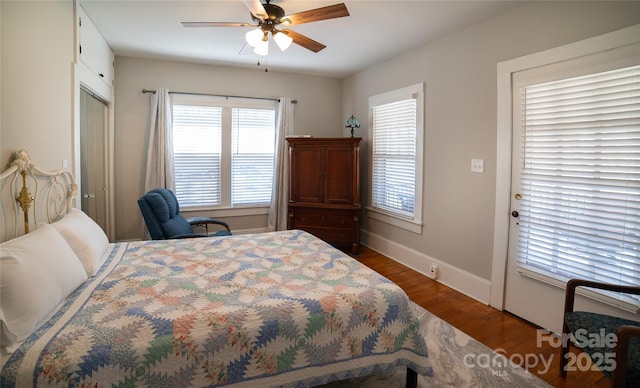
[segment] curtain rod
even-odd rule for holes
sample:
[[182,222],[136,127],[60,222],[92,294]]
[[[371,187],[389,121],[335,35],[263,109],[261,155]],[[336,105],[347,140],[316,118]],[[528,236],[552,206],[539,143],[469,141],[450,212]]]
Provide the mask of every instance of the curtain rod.
[[[265,100],[269,100],[273,101],[280,102],[280,98],[270,98],[256,97],[246,96],[226,95],[222,95],[202,93],[177,92],[170,91],[169,94],[181,94],[188,95],[211,96],[216,97],[235,98],[254,99]],[[142,89],[142,94],[150,93],[154,94],[157,92],[154,90]],[[294,99],[294,100],[290,101],[296,105],[298,101]]]

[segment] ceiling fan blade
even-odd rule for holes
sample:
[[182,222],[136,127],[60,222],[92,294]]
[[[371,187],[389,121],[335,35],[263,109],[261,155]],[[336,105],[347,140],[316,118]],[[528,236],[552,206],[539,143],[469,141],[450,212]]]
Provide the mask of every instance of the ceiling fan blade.
[[255,27],[257,26],[249,23],[237,22],[180,22],[185,27]]
[[325,45],[314,40],[306,36],[291,30],[286,29],[281,31],[289,36],[293,39],[293,42],[307,49],[316,53],[320,51],[326,47]]
[[268,17],[268,14],[260,1],[261,0],[243,0],[243,2],[248,9],[250,10],[251,14],[258,18],[263,20],[264,19]]
[[317,21],[349,16],[349,13],[344,3],[343,3],[333,5],[310,10],[285,16],[281,19],[282,23],[288,26],[295,25]]

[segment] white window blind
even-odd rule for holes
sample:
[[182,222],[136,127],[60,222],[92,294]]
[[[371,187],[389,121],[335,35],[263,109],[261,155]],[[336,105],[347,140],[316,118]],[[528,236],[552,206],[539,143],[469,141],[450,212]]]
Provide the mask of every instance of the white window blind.
[[277,102],[271,100],[239,99],[230,100],[223,97],[183,94],[173,95],[173,134],[176,195],[182,208],[216,208],[217,210],[237,208],[240,213],[234,211],[233,214],[249,214],[251,207],[267,207],[271,201],[273,182],[276,116]]
[[232,205],[246,205],[267,204],[271,202],[274,165],[275,135],[275,109],[255,109],[233,108],[232,116]]
[[519,221],[519,266],[523,269],[564,281],[573,277],[630,285],[640,285],[640,65],[601,73],[528,86],[521,88],[523,107],[523,145],[521,157],[522,181],[522,196]]
[[173,133],[174,163],[176,194],[182,207],[199,206],[215,206],[221,204],[221,145],[222,109],[218,107],[186,105],[173,105]]
[[417,127],[416,110],[417,106],[416,99],[410,98],[399,101],[373,106],[372,124],[373,128],[372,199],[374,207],[405,217],[413,218],[415,210],[416,186],[416,135]]

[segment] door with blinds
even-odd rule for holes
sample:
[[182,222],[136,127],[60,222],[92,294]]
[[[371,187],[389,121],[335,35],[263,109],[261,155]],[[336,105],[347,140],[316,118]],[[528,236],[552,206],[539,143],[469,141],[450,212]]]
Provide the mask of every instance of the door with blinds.
[[[569,278],[583,278],[598,281],[635,285],[640,285],[640,46],[634,45],[515,74],[513,80],[513,139],[510,237],[505,296],[505,309],[544,328],[561,332],[565,284]],[[596,311],[639,319],[640,300],[631,297],[621,298],[607,293],[586,291],[577,302],[577,308],[588,307]]]

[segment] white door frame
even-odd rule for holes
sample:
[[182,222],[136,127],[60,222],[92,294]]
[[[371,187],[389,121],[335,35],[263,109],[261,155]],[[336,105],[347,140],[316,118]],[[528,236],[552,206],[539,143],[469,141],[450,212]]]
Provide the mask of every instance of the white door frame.
[[[111,242],[115,242],[115,195],[114,184],[115,180],[114,173],[114,126],[115,118],[114,101],[115,97],[113,87],[109,85],[84,64],[80,59],[79,50],[79,20],[81,11],[78,0],[74,0],[74,37],[75,43],[74,48],[73,77],[73,127],[72,146],[74,159],[72,168],[78,187],[81,187],[81,169],[80,156],[81,152],[80,141],[80,89],[83,88],[93,93],[107,104],[107,113],[106,134],[107,140],[105,144],[105,165],[107,169],[107,192],[106,196],[107,206],[106,214],[107,220],[107,227],[106,234]],[[81,210],[81,198],[78,194],[74,206]]]
[[[113,93],[101,93],[97,92],[81,79],[83,77],[79,77],[78,81],[75,87],[74,115],[75,119],[73,140],[74,144],[74,174],[78,187],[82,187],[81,179],[82,175],[80,169],[81,165],[80,118],[80,96],[81,88],[93,94],[105,103],[107,111],[107,119],[105,125],[105,133],[106,141],[104,145],[104,151],[105,159],[104,161],[107,186],[106,199],[106,228],[105,232],[111,242],[115,242],[115,229],[114,188],[114,152],[113,148],[114,140],[114,112]],[[81,209],[81,192],[76,198],[76,208]]]
[[556,48],[499,63],[497,67],[497,143],[496,166],[496,189],[494,223],[494,235],[491,286],[490,305],[500,310],[504,309],[505,278],[506,274],[510,216],[512,141],[512,73],[575,58],[610,49],[640,42],[640,25],[635,25],[627,28]]

